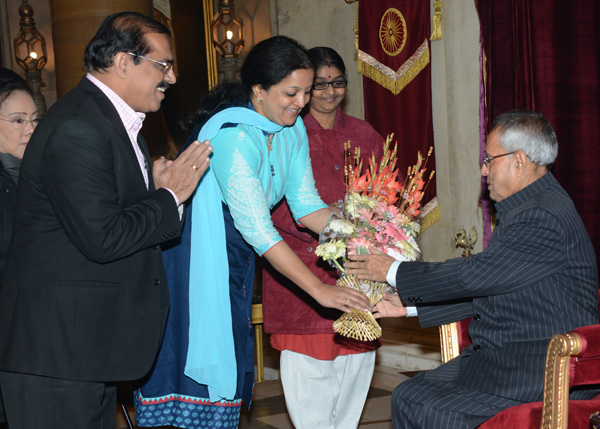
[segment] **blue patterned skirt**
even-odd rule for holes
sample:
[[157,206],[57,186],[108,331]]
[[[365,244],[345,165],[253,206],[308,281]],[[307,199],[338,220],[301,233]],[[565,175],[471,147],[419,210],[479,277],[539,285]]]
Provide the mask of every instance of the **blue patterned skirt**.
[[227,206],[223,204],[230,275],[230,296],[237,371],[237,388],[234,400],[210,403],[207,385],[199,384],[184,374],[188,346],[189,312],[189,274],[191,205],[186,208],[186,219],[180,240],[163,252],[170,290],[170,310],[161,349],[154,366],[142,387],[134,392],[134,403],[138,427],[174,426],[187,429],[222,428],[238,428],[242,398],[250,406],[254,382],[254,338],[251,319],[251,312],[254,281],[255,253],[235,228]]

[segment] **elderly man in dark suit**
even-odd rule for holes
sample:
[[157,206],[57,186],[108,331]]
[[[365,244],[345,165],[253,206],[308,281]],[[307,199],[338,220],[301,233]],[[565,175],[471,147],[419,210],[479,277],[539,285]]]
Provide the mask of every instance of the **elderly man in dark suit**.
[[[541,400],[546,349],[553,334],[568,332],[579,327],[598,323],[598,279],[595,254],[586,230],[569,197],[547,168],[556,158],[558,146],[552,127],[542,115],[534,112],[509,112],[498,117],[488,138],[481,172],[487,179],[490,196],[496,203],[496,224],[491,241],[484,251],[469,258],[457,258],[440,263],[398,262],[384,254],[352,257],[349,271],[363,278],[388,281],[396,286],[400,297],[379,303],[376,307],[382,317],[407,315],[407,311],[417,313],[421,326],[434,326],[472,317],[469,331],[472,342],[457,358],[428,373],[422,373],[397,387],[393,394],[392,407],[394,428],[474,428],[500,411],[513,405]],[[582,398],[594,396],[597,392],[582,391],[575,396]],[[415,307],[402,307],[403,302]]]
[[57,102],[44,117],[30,141],[21,167],[13,237],[0,293],[0,382],[10,428],[115,428],[116,381],[140,379],[149,371],[159,348],[169,304],[169,298],[160,244],[180,234],[182,222],[179,206],[190,196],[208,165],[209,144],[196,142],[174,162],[161,158],[151,165],[147,146],[139,134],[145,112],[158,110],[169,85],[175,83],[169,30],[160,23],[137,13],[127,12],[108,16],[86,49],[84,63],[88,72],[76,88]]

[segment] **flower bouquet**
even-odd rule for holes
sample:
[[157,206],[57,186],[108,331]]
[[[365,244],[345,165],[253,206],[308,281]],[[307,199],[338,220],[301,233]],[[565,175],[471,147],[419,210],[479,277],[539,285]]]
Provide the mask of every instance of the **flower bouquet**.
[[[344,202],[338,206],[339,212],[333,215],[322,232],[320,238],[320,244],[314,252],[339,270],[341,276],[336,285],[360,290],[367,295],[373,306],[381,299],[384,292],[395,293],[395,289],[390,287],[387,283],[359,280],[354,275],[346,275],[344,267],[347,255],[358,254],[369,254],[371,247],[388,254],[398,260],[407,261],[417,260],[421,253],[416,240],[421,229],[417,217],[420,212],[421,200],[427,185],[435,172],[431,173],[426,183],[424,179],[425,167],[431,148],[425,161],[419,152],[417,164],[409,168],[404,183],[398,183],[397,156],[397,142],[391,150],[392,135],[386,139],[381,160],[378,164],[372,156],[369,160],[369,167],[363,175],[359,147],[353,157],[350,152],[350,141],[345,144],[346,159],[345,172],[347,190]],[[333,325],[334,330],[343,335],[363,341],[370,341],[381,337],[381,329],[371,313],[353,310],[349,313],[344,313]]]

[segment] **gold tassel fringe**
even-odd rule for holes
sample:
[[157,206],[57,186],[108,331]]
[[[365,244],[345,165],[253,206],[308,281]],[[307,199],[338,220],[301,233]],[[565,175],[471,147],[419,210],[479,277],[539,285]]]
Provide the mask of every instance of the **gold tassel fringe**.
[[378,83],[396,95],[406,87],[430,62],[430,56],[427,38],[414,54],[396,71],[382,64],[369,55],[362,51],[358,51],[358,72]]
[[424,206],[419,216],[421,223],[421,234],[427,229],[439,220],[440,216],[439,207],[437,197],[433,197],[431,201]]

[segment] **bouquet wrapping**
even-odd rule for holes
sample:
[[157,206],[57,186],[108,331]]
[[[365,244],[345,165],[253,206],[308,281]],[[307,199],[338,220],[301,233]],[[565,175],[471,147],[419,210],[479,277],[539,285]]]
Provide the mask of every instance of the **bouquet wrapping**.
[[[341,276],[336,285],[361,290],[374,306],[382,297],[383,293],[397,292],[386,283],[358,279],[354,276],[345,274],[344,264],[348,255],[370,254],[370,248],[374,248],[402,261],[413,261],[419,259],[421,254],[417,241],[420,232],[419,215],[422,196],[426,186],[424,178],[426,161],[419,152],[417,164],[409,168],[404,184],[398,183],[397,156],[397,142],[391,150],[392,134],[386,140],[381,161],[378,164],[372,156],[369,161],[369,168],[363,173],[360,158],[360,149],[356,147],[354,157],[350,153],[350,142],[346,143],[346,160],[345,171],[347,192],[343,203],[339,205],[320,235],[320,243],[315,253],[339,270]],[[369,341],[381,337],[381,328],[371,313],[352,309],[350,313],[344,313],[333,325],[334,330],[343,335],[360,340]],[[427,183],[433,176],[433,171],[428,178]]]

